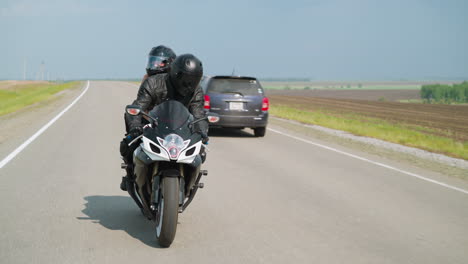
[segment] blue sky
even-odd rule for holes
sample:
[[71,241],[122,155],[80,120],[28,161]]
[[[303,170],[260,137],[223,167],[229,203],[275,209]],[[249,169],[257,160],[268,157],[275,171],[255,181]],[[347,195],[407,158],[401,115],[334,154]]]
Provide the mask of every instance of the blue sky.
[[86,78],[140,78],[144,73],[146,56],[151,47],[163,44],[170,46],[177,54],[192,53],[203,61],[206,74],[230,74],[235,67],[236,74],[256,76],[262,78],[309,78],[315,80],[389,80],[468,79],[468,0],[394,0],[390,1],[366,0],[255,1],[243,0],[230,1],[216,0],[203,1],[173,0],[158,1],[116,0],[112,1],[74,0],[0,0],[0,79],[23,79],[23,61],[27,61],[27,78],[35,78],[43,60],[51,78],[81,79]]

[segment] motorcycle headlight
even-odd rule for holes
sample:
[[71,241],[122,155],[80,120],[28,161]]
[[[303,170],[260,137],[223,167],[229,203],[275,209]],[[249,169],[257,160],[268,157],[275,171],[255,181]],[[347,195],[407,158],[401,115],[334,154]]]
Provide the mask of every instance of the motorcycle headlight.
[[157,138],[161,146],[163,146],[168,153],[170,158],[173,160],[177,160],[178,157],[181,152],[189,145],[190,141],[191,140],[188,140],[184,141],[183,138],[176,134],[171,134],[162,139],[158,137],[159,138]]

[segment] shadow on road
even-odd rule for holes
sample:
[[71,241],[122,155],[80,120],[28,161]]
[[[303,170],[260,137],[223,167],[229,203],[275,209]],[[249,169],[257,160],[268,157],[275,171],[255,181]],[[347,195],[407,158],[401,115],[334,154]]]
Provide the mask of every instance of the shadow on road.
[[86,200],[85,208],[81,211],[89,217],[76,217],[80,220],[91,220],[93,223],[97,223],[111,230],[122,230],[126,232],[131,236],[149,246],[155,248],[161,248],[156,241],[155,228],[154,224],[145,218],[141,213],[130,197],[120,196],[88,196],[83,198]]
[[209,131],[209,136],[212,137],[236,137],[243,138],[254,137],[253,132],[253,130],[249,129],[243,129],[245,130],[239,129],[217,128],[210,128]]

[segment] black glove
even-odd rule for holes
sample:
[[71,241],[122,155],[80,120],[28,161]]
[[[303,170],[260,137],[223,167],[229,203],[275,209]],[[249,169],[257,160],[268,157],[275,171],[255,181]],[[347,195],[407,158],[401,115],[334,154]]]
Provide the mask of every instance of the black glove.
[[131,142],[136,138],[142,134],[142,132],[143,132],[141,127],[137,127],[130,130],[120,143],[120,152],[121,156],[126,157],[128,160],[129,153],[134,152],[132,151],[136,148],[134,147],[129,146],[130,142]]
[[201,134],[202,138],[202,143],[204,144],[208,144],[209,140],[209,139],[208,135],[204,132],[199,133]]
[[137,128],[132,128],[126,136],[125,139],[128,143],[128,144],[132,141],[139,136],[143,134],[143,129],[140,127],[135,127]]

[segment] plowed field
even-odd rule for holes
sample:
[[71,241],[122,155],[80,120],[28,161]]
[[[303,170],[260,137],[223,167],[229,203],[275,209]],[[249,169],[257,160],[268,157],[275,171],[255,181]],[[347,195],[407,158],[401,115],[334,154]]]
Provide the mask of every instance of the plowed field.
[[463,142],[468,141],[468,105],[453,105],[425,104],[390,102],[384,102],[367,100],[331,98],[314,97],[310,96],[286,95],[284,90],[282,94],[277,94],[269,93],[270,101],[272,105],[284,105],[311,111],[320,110],[329,112],[336,115],[357,114],[362,116],[382,119],[394,123],[419,126],[425,128],[420,132],[448,137]]
[[390,101],[409,100],[420,99],[420,90],[398,89],[382,89],[376,90],[354,89],[355,90],[341,89],[336,90],[334,89],[327,89],[305,90],[301,89],[293,90],[277,90],[268,89],[266,92],[268,96],[279,95],[295,96],[306,97],[320,97],[324,98],[347,99],[354,99],[376,101],[381,100]]

